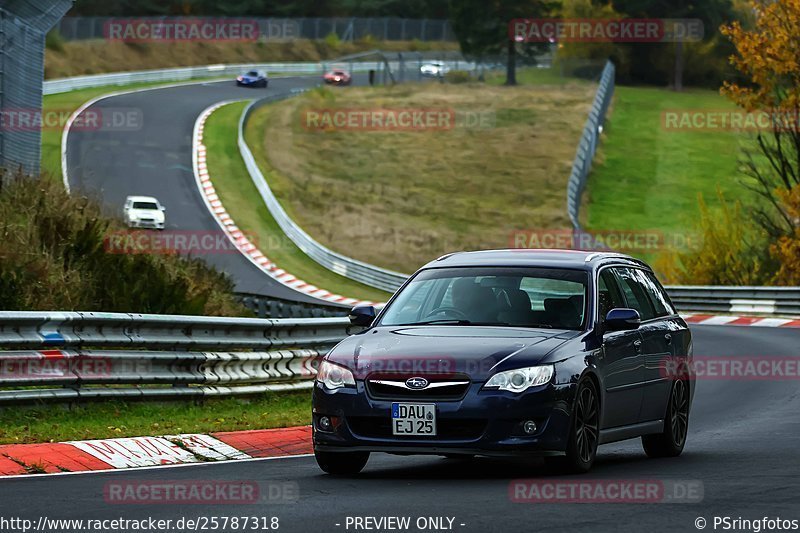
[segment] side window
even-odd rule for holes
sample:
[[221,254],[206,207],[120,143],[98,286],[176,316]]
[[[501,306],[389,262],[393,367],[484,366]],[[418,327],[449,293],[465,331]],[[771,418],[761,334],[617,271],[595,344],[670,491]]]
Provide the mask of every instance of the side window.
[[652,273],[641,270],[637,272],[649,295],[654,306],[656,315],[660,317],[675,314],[675,310],[668,296],[663,288]]
[[607,269],[602,271],[599,277],[598,288],[598,313],[600,321],[604,321],[607,314],[611,309],[625,307],[626,305],[622,297],[617,283],[611,270]]
[[640,316],[643,321],[653,319],[656,315],[655,310],[651,302],[644,285],[639,280],[637,274],[637,270],[626,268],[615,268],[613,271],[624,294],[628,307],[635,309],[639,312]]

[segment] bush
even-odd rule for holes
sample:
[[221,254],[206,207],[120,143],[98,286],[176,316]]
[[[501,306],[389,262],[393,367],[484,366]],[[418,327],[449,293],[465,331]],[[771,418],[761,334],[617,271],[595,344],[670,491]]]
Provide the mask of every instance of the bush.
[[790,190],[783,190],[779,192],[785,217],[793,223],[793,233],[782,236],[771,246],[771,253],[780,263],[780,267],[775,277],[775,283],[779,285],[790,285],[795,286],[800,285],[800,185],[797,185]]
[[53,29],[46,34],[45,45],[47,50],[51,50],[60,52],[64,52],[64,47],[65,41],[63,37],[57,29]]
[[107,237],[113,232],[122,230],[121,222],[103,216],[98,204],[85,198],[69,196],[58,183],[50,180],[39,180],[19,175],[0,181],[0,239],[4,245],[0,249],[0,310],[66,310],[231,316],[252,316],[233,296],[234,285],[229,278],[199,260],[172,255],[107,253],[105,247]]
[[659,257],[654,266],[664,275],[668,283],[692,285],[724,285],[745,286],[770,284],[777,268],[774,260],[769,253],[769,244],[766,236],[742,211],[741,202],[730,204],[726,202],[721,192],[717,191],[721,207],[713,211],[709,209],[703,198],[699,198],[700,221],[699,226],[701,241],[697,249],[679,253],[675,252],[665,254]]
[[371,47],[376,45],[377,41],[374,36],[370,34],[366,34],[358,40],[358,44],[364,45],[368,47]]
[[448,83],[457,84],[466,83],[471,81],[471,75],[469,71],[461,70],[453,70],[445,73],[445,79]]
[[330,32],[324,39],[324,43],[330,48],[334,50],[338,50],[341,45],[341,40],[336,32]]

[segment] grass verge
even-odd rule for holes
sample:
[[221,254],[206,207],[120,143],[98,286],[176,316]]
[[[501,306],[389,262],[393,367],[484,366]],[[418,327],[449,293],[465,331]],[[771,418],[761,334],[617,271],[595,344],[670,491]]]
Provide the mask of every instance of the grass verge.
[[[370,263],[402,272],[412,272],[430,259],[454,250],[508,247],[514,230],[567,226],[568,222],[564,206],[567,178],[580,134],[597,85],[572,81],[557,87],[545,84],[513,87],[474,83],[454,85],[431,83],[380,88],[318,89],[306,95],[259,109],[253,116],[246,133],[248,143],[272,187],[290,215],[310,234],[332,249]],[[413,131],[317,131],[303,127],[302,120],[306,109],[386,109],[455,109],[456,128]],[[489,126],[469,127],[458,121],[470,116],[489,117]]]
[[45,406],[34,408],[3,408],[0,413],[0,444],[11,444],[66,441],[183,433],[201,433],[285,427],[310,424],[311,415],[311,391],[270,393],[245,399],[237,398],[214,399],[199,403],[127,403],[115,401],[91,403],[68,408],[64,406]]
[[243,102],[225,106],[214,112],[205,123],[204,142],[207,148],[207,163],[214,186],[227,211],[240,228],[251,235],[262,252],[279,266],[297,277],[324,289],[344,296],[375,301],[387,301],[389,294],[353,281],[332,272],[313,261],[287,238],[267,209],[249,175],[239,152],[237,141],[238,121],[247,103]]
[[738,160],[742,147],[750,141],[747,135],[730,131],[705,131],[669,130],[663,126],[662,112],[667,111],[697,110],[716,111],[736,108],[715,91],[691,89],[681,93],[656,88],[618,87],[612,113],[606,127],[602,144],[588,183],[585,214],[587,228],[594,230],[655,230],[679,232],[695,227],[700,214],[698,198],[701,194],[711,208],[718,204],[717,187],[721,189],[728,199],[743,199],[748,193],[740,181]]

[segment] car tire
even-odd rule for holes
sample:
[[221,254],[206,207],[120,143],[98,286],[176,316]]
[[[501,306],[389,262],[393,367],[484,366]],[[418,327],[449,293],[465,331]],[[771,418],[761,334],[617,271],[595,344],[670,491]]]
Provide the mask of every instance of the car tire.
[[315,458],[320,468],[325,472],[332,475],[356,475],[364,468],[370,456],[370,452],[328,452],[314,450]]
[[673,382],[668,403],[663,432],[656,434],[642,436],[642,446],[648,457],[655,458],[680,456],[686,443],[688,432],[688,425],[690,390],[688,382],[684,379],[678,379]]
[[547,462],[554,463],[558,470],[567,473],[579,474],[589,472],[595,460],[599,441],[600,404],[598,390],[591,378],[585,377],[579,381],[574,402],[565,456],[549,458]]

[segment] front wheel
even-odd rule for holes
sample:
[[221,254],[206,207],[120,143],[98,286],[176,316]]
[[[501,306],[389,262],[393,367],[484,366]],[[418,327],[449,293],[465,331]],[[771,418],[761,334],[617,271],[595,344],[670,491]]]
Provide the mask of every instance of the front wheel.
[[650,457],[675,457],[681,454],[685,445],[688,433],[689,399],[689,389],[687,381],[680,379],[673,382],[670,395],[663,432],[658,434],[644,435],[642,441],[644,451]]
[[568,439],[565,457],[552,458],[550,462],[555,462],[558,469],[570,473],[584,473],[590,470],[595,460],[599,441],[600,404],[597,389],[593,381],[589,378],[584,378],[579,382],[573,409],[572,422]]
[[370,456],[369,452],[328,452],[315,450],[315,458],[319,466],[324,472],[334,475],[354,475],[359,473],[365,466]]

